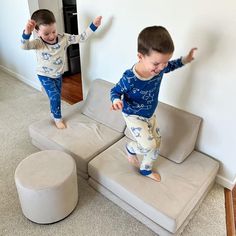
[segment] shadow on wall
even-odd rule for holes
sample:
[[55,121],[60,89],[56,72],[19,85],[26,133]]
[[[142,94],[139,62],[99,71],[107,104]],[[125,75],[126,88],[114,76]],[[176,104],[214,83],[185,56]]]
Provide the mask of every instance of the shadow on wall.
[[[89,71],[92,70],[93,66],[94,65],[90,65],[91,60],[90,58],[91,54],[90,49],[90,43],[85,42],[84,46],[83,44],[83,49],[84,53],[82,54],[81,55],[81,66],[86,66],[86,69],[82,70],[81,75],[83,87],[87,89],[88,91],[88,89],[90,85],[91,79],[96,79],[94,78],[89,78]],[[102,18],[102,23],[100,27],[98,28],[97,32],[94,33],[89,40],[90,41],[91,39],[91,44],[95,43],[94,42],[102,40],[102,38],[104,38],[109,31],[113,23],[113,17],[107,19],[105,24],[103,21],[103,19]],[[88,16],[86,17],[85,15],[85,19],[92,19],[92,20],[86,20],[86,22],[92,22],[92,21],[93,19],[92,17]],[[105,63],[104,62],[99,62],[104,64],[105,67]],[[85,91],[84,96],[87,91]],[[86,80],[83,78],[87,78]],[[86,29],[81,29],[84,30]],[[85,73],[84,75],[82,74]],[[85,56],[86,54],[86,58]]]
[[[219,47],[220,35],[212,32],[208,29],[197,29],[193,27],[195,31],[189,34],[197,37],[191,38],[187,42],[198,42],[191,46],[195,47],[195,45],[198,49],[196,53],[196,61],[194,61],[188,71],[185,75],[186,81],[181,88],[180,95],[177,99],[177,104],[182,104],[182,109],[188,107],[188,102],[191,98],[193,92],[196,85],[196,80],[199,85],[199,81],[207,84],[207,86],[201,86],[201,91],[198,91],[199,95],[199,99],[206,99],[209,93],[209,89],[211,88],[210,83],[212,82],[208,76],[207,71],[208,65],[212,61],[215,57],[216,52],[219,51]],[[202,68],[204,72],[204,77],[197,76],[199,68]]]
[[[190,33],[191,36],[195,36],[195,38],[190,37],[189,42],[197,42],[195,46],[198,48],[196,55],[196,59],[191,66],[188,71],[185,75],[186,79],[184,84],[180,89],[179,95],[176,102],[182,105],[182,109],[189,110],[189,102],[195,92],[195,101],[198,100],[198,104],[201,104],[201,110],[208,110],[210,107],[204,107],[208,104],[207,100],[215,99],[211,96],[212,92],[212,86],[214,82],[212,80],[212,74],[208,74],[209,67],[211,70],[217,70],[217,68],[211,68],[214,64],[214,59],[218,57],[220,48],[220,35],[210,31],[209,29],[202,29],[204,28],[197,29],[193,27],[195,31]],[[199,140],[201,140],[204,121],[200,128],[198,138],[196,144],[196,150],[199,146]],[[212,132],[214,133],[214,129]]]

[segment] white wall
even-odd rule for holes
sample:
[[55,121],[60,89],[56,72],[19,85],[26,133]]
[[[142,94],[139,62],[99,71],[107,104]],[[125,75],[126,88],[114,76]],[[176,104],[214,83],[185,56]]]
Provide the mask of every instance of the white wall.
[[[21,0],[22,1],[14,0],[9,1],[1,1],[0,6],[1,11],[0,18],[0,35],[1,33],[0,42],[0,68],[8,72],[14,76],[36,88],[40,90],[40,86],[36,76],[35,70],[36,66],[36,61],[35,52],[31,51],[25,51],[20,48],[20,42],[22,33],[24,28],[27,21],[30,17],[30,13],[29,9],[28,0]],[[31,2],[32,8],[37,8],[37,2],[34,0],[29,0]]]
[[219,160],[222,164],[216,181],[231,189],[236,179],[236,169],[235,152],[236,140],[234,136],[236,132],[236,107],[235,103],[236,97],[235,93],[236,83],[235,77],[236,71],[236,55],[235,51],[236,33],[235,27],[236,23],[236,1],[232,0],[223,1],[207,0],[195,0],[191,1],[185,0],[174,1],[170,0],[163,1],[159,0],[138,1],[134,0],[99,0],[99,4],[94,4],[94,0],[77,0],[79,12],[79,20],[80,30],[85,29],[92,19],[98,15],[103,15],[103,24],[89,42],[80,45],[81,49],[81,59],[84,93],[85,95],[92,79],[101,78],[116,83],[126,68],[130,68],[136,61],[136,42],[138,33],[145,27],[151,25],[163,25],[169,30],[175,43],[175,49],[174,57],[178,57],[187,53],[190,48],[195,46],[199,48],[194,62],[182,69],[166,75],[161,88],[160,100],[200,116],[204,119],[197,145],[199,150]]
[[34,11],[40,8],[47,8],[53,11],[55,14],[58,30],[60,32],[64,32],[63,16],[62,7],[62,0],[23,0],[19,1],[15,0],[9,1],[1,1],[0,5],[1,9],[0,20],[0,30],[1,34],[0,41],[0,68],[35,88],[41,91],[41,86],[37,78],[36,71],[36,59],[34,51],[25,51],[20,48],[20,42],[22,33],[27,21],[30,17]]

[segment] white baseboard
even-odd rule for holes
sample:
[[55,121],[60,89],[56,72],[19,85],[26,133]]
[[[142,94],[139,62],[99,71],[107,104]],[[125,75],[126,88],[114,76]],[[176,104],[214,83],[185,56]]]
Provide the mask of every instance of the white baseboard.
[[[40,91],[41,91],[41,86],[40,84],[35,81],[37,80],[31,79],[33,80],[28,79],[25,77],[13,71],[8,68],[4,67],[5,66],[0,65],[0,70],[1,70],[14,77],[14,78],[18,79],[32,87]],[[36,75],[35,76],[36,78]]]
[[216,177],[216,182],[222,186],[230,190],[232,190],[234,187],[236,183],[236,178],[232,181],[229,180],[222,176],[218,174]]

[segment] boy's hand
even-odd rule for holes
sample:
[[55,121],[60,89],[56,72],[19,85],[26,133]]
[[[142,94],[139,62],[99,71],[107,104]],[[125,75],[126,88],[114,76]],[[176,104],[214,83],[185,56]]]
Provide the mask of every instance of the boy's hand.
[[194,61],[194,54],[197,49],[198,48],[193,48],[189,51],[188,55],[187,55],[184,57],[182,57],[182,63],[185,64],[190,63],[193,59]]
[[37,23],[33,20],[29,20],[26,25],[24,33],[27,34],[31,34],[35,28],[36,24]]
[[119,99],[118,99],[114,101],[111,107],[111,110],[116,110],[114,111],[118,110],[121,110],[123,106],[123,102]]
[[101,24],[102,16],[99,16],[95,18],[93,22],[93,24],[97,27],[99,27]]

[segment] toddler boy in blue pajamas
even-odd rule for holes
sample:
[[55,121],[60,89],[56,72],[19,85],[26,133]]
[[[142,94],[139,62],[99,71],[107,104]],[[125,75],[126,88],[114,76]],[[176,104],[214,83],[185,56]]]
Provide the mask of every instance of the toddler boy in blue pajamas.
[[[174,45],[171,37],[168,31],[163,26],[152,26],[146,28],[141,31],[138,37],[138,62],[130,69],[126,70],[120,80],[111,90],[112,110],[122,110],[122,113],[127,126],[136,140],[127,144],[126,149],[128,157],[128,161],[139,169],[140,174],[159,182],[161,179],[159,173],[152,171],[153,164],[158,157],[161,141],[161,137],[156,115],[154,114],[158,104],[158,96],[161,83],[164,74],[181,67],[194,59],[193,55],[196,49],[195,47],[191,49],[187,56],[174,60],[170,60],[174,51]],[[140,164],[136,154],[142,155],[143,159]]]
[[[100,26],[102,17],[100,16],[94,19],[93,23],[80,35],[73,35],[65,33],[61,34],[57,33],[56,25],[56,21],[53,13],[46,9],[41,9],[36,11],[32,14],[31,19],[27,23],[24,31],[22,36],[21,45],[22,49],[28,50],[35,49],[37,58],[37,74],[39,79],[47,94],[50,101],[50,105],[51,115],[54,121],[57,128],[62,129],[66,128],[66,126],[62,119],[61,112],[61,98],[62,76],[64,70],[66,50],[69,45],[78,43],[83,42]],[[29,40],[34,29],[39,37],[33,40]]]

